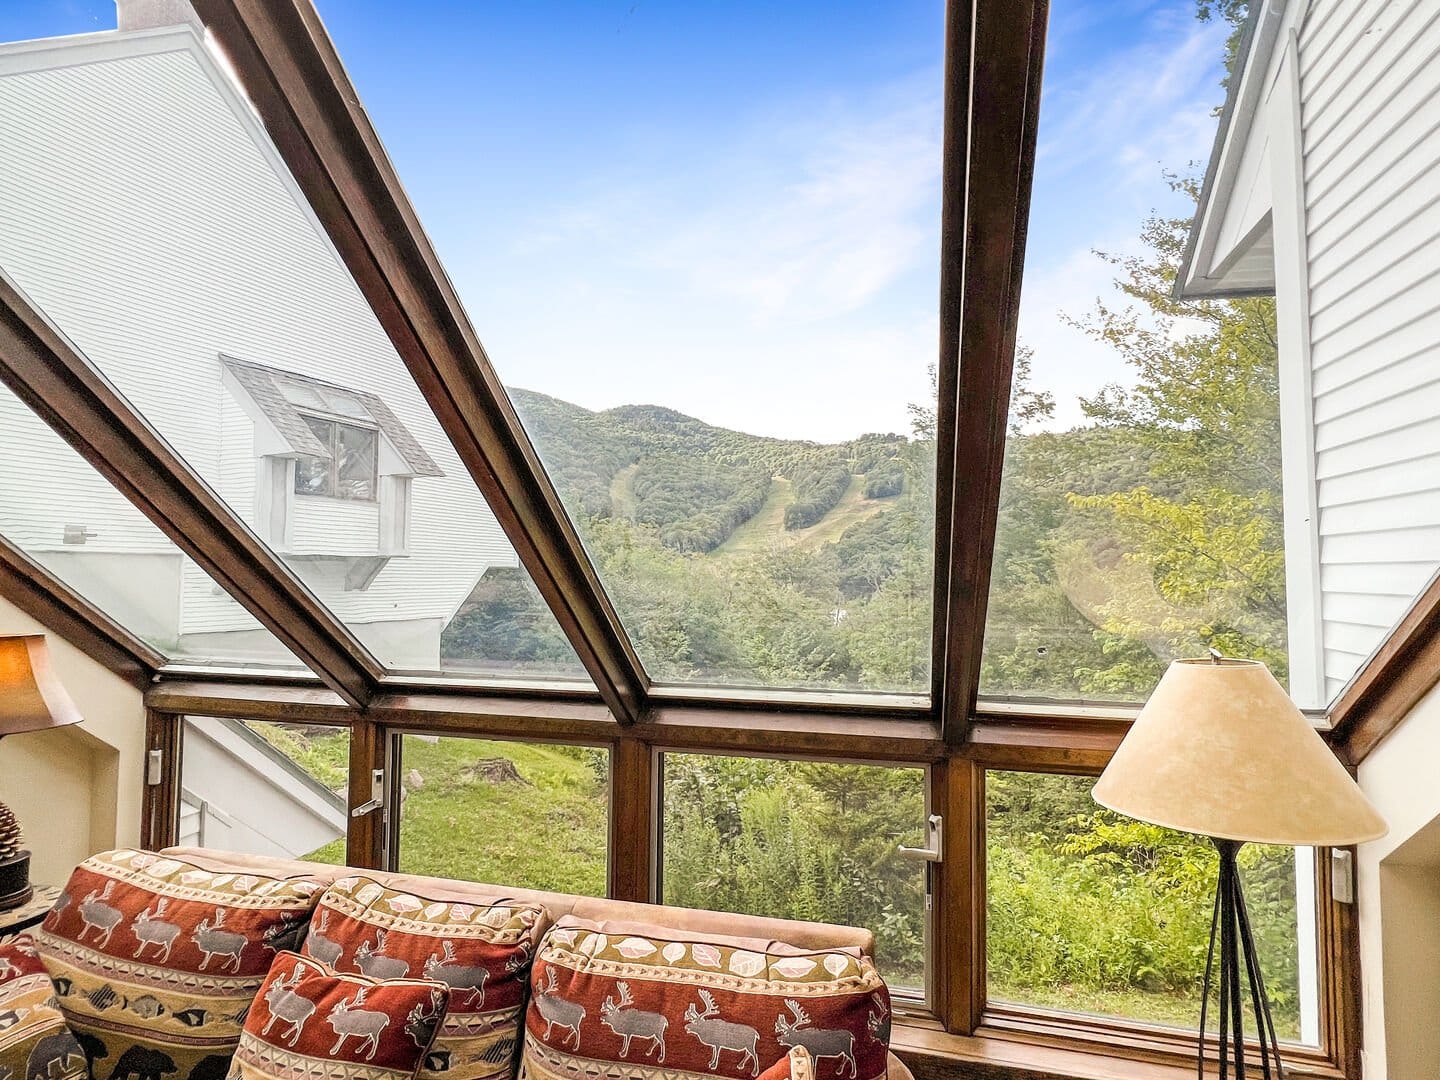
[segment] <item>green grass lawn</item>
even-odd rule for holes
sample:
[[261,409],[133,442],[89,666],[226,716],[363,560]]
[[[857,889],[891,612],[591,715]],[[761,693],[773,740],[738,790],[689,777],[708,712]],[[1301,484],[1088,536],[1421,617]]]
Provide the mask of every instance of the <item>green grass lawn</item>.
[[[403,747],[402,776],[407,793],[401,808],[399,862],[401,871],[531,888],[603,896],[606,889],[607,785],[591,766],[596,754],[579,748],[443,737],[437,743],[406,735]],[[496,782],[476,773],[476,762],[502,758],[512,763],[521,780]]]
[[246,727],[282,752],[318,782],[332,790],[343,791],[348,783],[349,733],[343,728],[329,729],[265,722],[246,722]]

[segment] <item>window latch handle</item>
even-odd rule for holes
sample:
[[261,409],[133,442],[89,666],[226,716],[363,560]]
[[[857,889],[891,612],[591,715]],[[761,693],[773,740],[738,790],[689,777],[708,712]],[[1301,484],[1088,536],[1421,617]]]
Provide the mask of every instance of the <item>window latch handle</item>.
[[927,817],[927,847],[919,848],[900,845],[896,851],[901,857],[935,863],[943,861],[943,819],[941,815],[932,814]]
[[359,818],[383,807],[384,803],[384,770],[377,769],[372,772],[372,797],[367,801],[352,808],[349,815],[353,818]]

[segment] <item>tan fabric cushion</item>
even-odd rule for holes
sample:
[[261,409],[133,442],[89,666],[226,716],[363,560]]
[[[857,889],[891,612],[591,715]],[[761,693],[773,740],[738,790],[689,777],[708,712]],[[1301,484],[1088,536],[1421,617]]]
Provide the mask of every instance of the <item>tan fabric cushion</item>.
[[805,922],[638,903],[421,876],[342,867],[188,847],[174,847],[164,853],[212,869],[260,872],[273,876],[308,874],[329,882],[359,872],[389,888],[415,893],[443,901],[493,903],[502,898],[545,906],[552,922],[568,915],[592,921],[628,921],[692,932],[770,940],[808,949],[852,947],[873,955],[875,937],[866,929],[833,924]]
[[58,1006],[53,985],[30,935],[22,934],[0,945],[0,1075],[15,1080],[26,1077],[48,1080],[85,1080],[88,1074],[88,1054],[69,1028]]
[[278,954],[249,1012],[229,1074],[230,1080],[297,1080],[303,1078],[358,1080],[411,1080],[421,1067],[445,1012],[451,991],[439,982],[404,979],[375,980],[365,976],[336,972],[322,963],[288,952]]

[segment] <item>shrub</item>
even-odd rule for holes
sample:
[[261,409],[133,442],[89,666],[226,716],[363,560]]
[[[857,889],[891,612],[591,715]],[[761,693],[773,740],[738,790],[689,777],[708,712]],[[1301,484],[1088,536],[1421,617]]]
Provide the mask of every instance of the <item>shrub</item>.
[[784,525],[787,530],[806,528],[819,522],[837,505],[851,482],[851,474],[846,464],[834,460],[799,469],[792,479],[796,499],[787,507],[784,517]]
[[892,460],[867,474],[865,480],[864,495],[865,499],[877,499],[897,496],[902,493],[904,486],[904,472],[899,462]]

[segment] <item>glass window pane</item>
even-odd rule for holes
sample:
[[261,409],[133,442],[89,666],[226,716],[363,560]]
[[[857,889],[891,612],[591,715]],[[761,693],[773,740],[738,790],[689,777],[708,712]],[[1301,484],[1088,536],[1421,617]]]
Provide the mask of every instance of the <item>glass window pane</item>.
[[1052,6],[1038,130],[1038,147],[1019,321],[1019,342],[981,681],[985,695],[1139,701],[1148,695],[1171,658],[1204,654],[1206,647],[1267,662],[1283,683],[1287,677],[1287,614],[1275,304],[1269,297],[1177,303],[1170,292],[1195,208],[1195,192],[1215,131],[1214,109],[1223,101],[1227,52],[1245,5],[1170,6],[1134,7],[1095,0],[1067,0]]
[[399,813],[398,869],[403,872],[603,897],[607,888],[609,752],[603,748],[407,734],[401,737],[401,801]]
[[371,501],[375,496],[378,433],[373,429],[361,428],[345,424],[336,424],[338,453],[336,494],[343,498]]
[[[928,372],[937,355],[943,4],[909,1],[828,7],[772,5],[750,14],[704,5],[580,6],[560,21],[539,10],[505,5],[413,6],[401,26],[378,6],[332,4],[325,19],[536,446],[646,667],[657,681],[928,693],[931,631],[935,391]],[[458,42],[490,42],[482,61]]]
[[[383,663],[394,670],[465,675],[502,669],[514,645],[451,625],[476,611],[475,590],[489,570],[520,572],[515,552],[228,72],[188,27],[55,39],[42,48],[0,49],[0,266],[252,531],[287,563],[294,576]],[[552,648],[548,665],[532,661],[526,677],[585,678],[572,652]],[[8,6],[0,29],[27,30],[35,22],[10,17]],[[174,5],[133,5],[137,14],[173,12]],[[88,14],[113,21],[113,3]],[[35,460],[37,475],[53,473],[54,463]],[[56,30],[71,26],[56,12]]]
[[[1093,778],[993,771],[986,774],[987,893],[986,956],[989,1000],[1101,1015],[1182,1028],[1198,1026],[1203,973],[1219,860],[1210,840],[1144,824],[1100,808],[1090,797]],[[1319,1044],[1313,851],[1246,844],[1240,851],[1242,878],[1277,1032],[1283,1041]],[[1213,998],[1209,1026],[1219,1023]],[[1247,1032],[1255,1032],[1254,1015],[1246,1016]]]
[[663,825],[662,902],[672,905],[865,927],[875,933],[878,968],[893,988],[922,997],[926,983],[927,925],[925,864],[898,857],[897,845],[925,846],[926,776],[924,769],[666,753],[663,757]]
[[335,864],[344,864],[350,736],[347,728],[187,716],[184,721],[179,833],[179,843],[259,855],[290,857]]
[[232,666],[247,665],[304,671],[306,667],[267,629],[175,545],[101,475],[4,386],[0,384],[0,533],[36,562],[131,633],[174,662]]
[[331,460],[327,458],[304,456],[296,457],[294,490],[298,494],[323,496],[330,492]]

